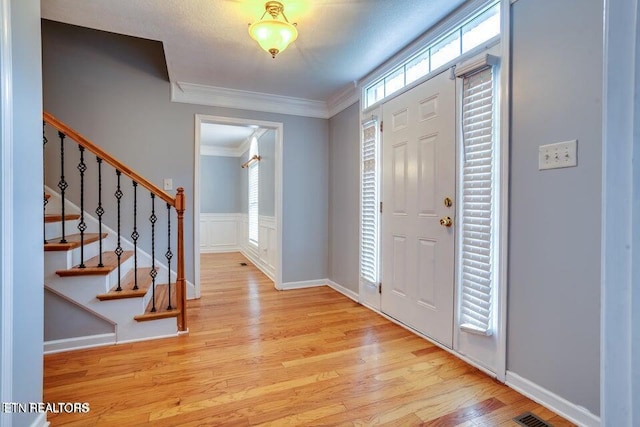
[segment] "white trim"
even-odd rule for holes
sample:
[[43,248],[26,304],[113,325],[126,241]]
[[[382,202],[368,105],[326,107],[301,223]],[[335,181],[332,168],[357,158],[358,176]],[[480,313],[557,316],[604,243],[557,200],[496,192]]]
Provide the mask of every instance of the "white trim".
[[332,117],[359,101],[360,95],[358,89],[357,80],[352,83],[341,90],[333,94],[327,101],[328,111],[328,118]]
[[329,118],[329,111],[327,107],[327,103],[323,101],[284,96],[272,94],[239,90],[184,82],[171,82],[171,100],[174,102],[221,107],[267,112],[325,119]]
[[317,279],[315,280],[311,280],[292,282],[288,282],[284,283],[279,287],[275,287],[279,290],[285,290],[302,289],[316,287],[327,286],[327,279]]
[[510,140],[511,131],[510,124],[510,114],[511,108],[510,104],[511,58],[511,6],[508,0],[501,0],[501,49],[499,69],[500,76],[499,95],[500,114],[498,118],[499,134],[498,154],[499,158],[499,184],[498,195],[500,202],[497,220],[499,227],[497,231],[496,241],[498,245],[498,252],[497,257],[499,265],[496,272],[497,286],[497,335],[498,342],[495,366],[497,380],[506,382],[507,358],[507,320],[508,260],[509,236],[509,212]]
[[[2,281],[0,303],[1,303],[0,332],[1,363],[0,370],[0,402],[13,402],[13,331],[14,327],[13,300],[13,289],[14,285],[13,274],[13,172],[13,86],[12,63],[11,17],[10,0],[0,0],[0,20],[1,24],[0,43],[0,101],[2,106],[0,114],[1,130],[0,140],[1,160],[0,196],[1,200],[0,213],[2,240],[1,267]],[[12,414],[1,414],[2,425],[8,427],[12,426]]]
[[352,300],[357,303],[359,303],[359,298],[358,293],[355,292],[329,279],[326,279],[326,285],[338,292],[344,295]]
[[66,351],[90,348],[116,344],[116,334],[114,331],[113,333],[101,334],[79,337],[69,338],[47,341],[44,342],[44,354],[52,354]]
[[283,158],[283,148],[284,142],[283,123],[230,117],[215,116],[196,114],[194,118],[195,133],[194,168],[194,192],[193,196],[194,218],[193,234],[194,256],[194,283],[195,295],[198,299],[201,293],[200,284],[200,198],[200,156],[201,122],[210,123],[236,125],[253,125],[262,128],[275,130],[275,229],[276,235],[275,274],[271,274],[262,267],[259,257],[255,258],[244,249],[242,242],[239,242],[240,251],[270,278],[277,290],[282,281],[282,238],[283,224],[282,220]]
[[33,422],[30,427],[47,427],[51,424],[47,421],[46,417],[46,413],[40,413]]
[[566,419],[580,426],[589,427],[595,427],[600,426],[600,418],[590,412],[585,408],[574,404],[546,389],[526,379],[511,371],[506,371],[506,385],[527,397],[542,405]]
[[639,0],[625,1],[606,0],[604,5],[603,100],[602,160],[601,277],[600,404],[600,414],[604,426],[637,426],[640,421],[640,349],[638,342],[640,323],[640,227],[637,222],[640,206],[640,167],[638,163],[640,144],[638,118],[640,111],[636,95],[640,86],[640,70],[638,63],[640,52],[637,36],[640,25]]

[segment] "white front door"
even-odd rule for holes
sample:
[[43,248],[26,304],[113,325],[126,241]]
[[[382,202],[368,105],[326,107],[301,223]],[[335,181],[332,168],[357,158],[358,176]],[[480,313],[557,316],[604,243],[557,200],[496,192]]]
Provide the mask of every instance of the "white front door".
[[381,238],[382,242],[382,284],[381,307],[383,312],[448,347],[452,346],[454,295],[454,267],[455,189],[455,81],[450,79],[448,70],[399,96],[383,104],[382,163],[382,197],[383,205]]

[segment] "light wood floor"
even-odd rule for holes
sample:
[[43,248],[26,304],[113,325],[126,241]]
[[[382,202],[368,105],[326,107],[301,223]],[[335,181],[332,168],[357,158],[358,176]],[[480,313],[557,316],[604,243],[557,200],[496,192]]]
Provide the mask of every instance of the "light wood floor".
[[44,400],[48,402],[89,402],[91,410],[86,414],[48,414],[52,425],[158,426],[273,425],[343,425],[514,426],[513,417],[529,410],[558,427],[571,424],[438,348],[327,287],[278,292],[264,275],[239,254],[219,254],[202,256],[202,299],[189,302],[188,320],[191,333],[187,336],[50,355],[45,357]]

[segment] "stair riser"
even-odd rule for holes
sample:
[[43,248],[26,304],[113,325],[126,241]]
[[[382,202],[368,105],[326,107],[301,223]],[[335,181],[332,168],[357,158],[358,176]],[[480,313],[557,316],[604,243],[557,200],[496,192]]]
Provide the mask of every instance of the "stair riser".
[[[67,280],[72,291],[76,290],[79,292],[89,289],[92,293],[92,298],[96,299],[96,295],[108,292],[112,287],[117,285],[118,275],[118,268],[107,275],[90,275],[70,276],[62,278],[55,273],[58,269],[53,268],[50,274],[45,275],[45,281],[48,285],[51,281],[56,283]],[[129,258],[121,264],[121,277],[124,277],[133,267],[133,258]],[[71,255],[61,252],[60,253],[52,252],[45,257],[45,267],[49,270],[52,268],[48,261],[54,258],[59,254],[69,257]],[[63,293],[68,296],[67,293]]]
[[[45,239],[47,240],[58,241],[62,234],[62,222],[52,222],[50,223],[45,223]],[[79,222],[78,220],[66,220],[65,223],[65,234],[67,235],[74,234],[79,232],[77,227]]]

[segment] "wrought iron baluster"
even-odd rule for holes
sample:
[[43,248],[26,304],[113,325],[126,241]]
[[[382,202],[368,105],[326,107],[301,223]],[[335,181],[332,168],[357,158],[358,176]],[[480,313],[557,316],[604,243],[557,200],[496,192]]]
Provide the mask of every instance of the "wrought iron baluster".
[[155,299],[155,281],[157,274],[155,263],[155,224],[157,220],[155,213],[155,194],[150,192],[151,196],[152,206],[152,211],[151,215],[149,219],[151,223],[151,228],[152,252],[151,256],[152,260],[152,267],[150,273],[149,273],[152,279],[152,307],[151,312],[156,312]]
[[171,249],[171,206],[168,202],[166,205],[167,209],[167,217],[168,223],[167,230],[168,241],[167,239],[168,247],[167,252],[164,254],[167,260],[168,280],[167,284],[168,300],[168,305],[167,309],[172,311],[171,300],[171,260],[173,256]]
[[[43,121],[43,182],[46,182],[46,163],[45,158],[46,152],[45,148],[48,141],[45,133],[46,127],[46,123],[47,122]],[[46,216],[46,207],[48,203],[48,199],[43,190],[43,234],[44,243],[47,244],[46,233],[46,222],[45,224],[44,219]]]
[[62,219],[61,223],[62,227],[62,235],[59,243],[67,243],[65,231],[65,194],[68,184],[65,179],[64,170],[64,142],[66,135],[59,131],[58,134],[60,141],[61,174],[58,186],[61,192],[61,211]]
[[80,157],[80,161],[77,168],[80,173],[80,220],[77,227],[80,232],[80,263],[77,268],[86,268],[84,261],[84,234],[87,227],[84,218],[84,177],[87,167],[84,161],[84,154],[85,148],[79,145]]
[[121,171],[116,170],[117,180],[117,189],[114,195],[117,200],[117,246],[114,252],[116,253],[118,263],[117,267],[118,273],[118,284],[116,290],[118,292],[122,291],[121,282],[121,258],[123,251],[121,244],[121,200],[123,196],[123,192],[121,190]]
[[139,237],[139,234],[137,230],[137,186],[138,186],[137,182],[133,181],[133,196],[134,200],[133,209],[133,231],[131,235],[134,245],[134,284],[133,289],[138,291],[137,268],[137,241]]
[[102,164],[102,158],[96,157],[98,165],[98,206],[96,209],[96,213],[98,217],[99,239],[99,260],[98,267],[104,267],[103,262],[102,247],[103,249],[102,234],[102,217],[104,213],[104,210],[102,206],[102,176],[101,172]]

